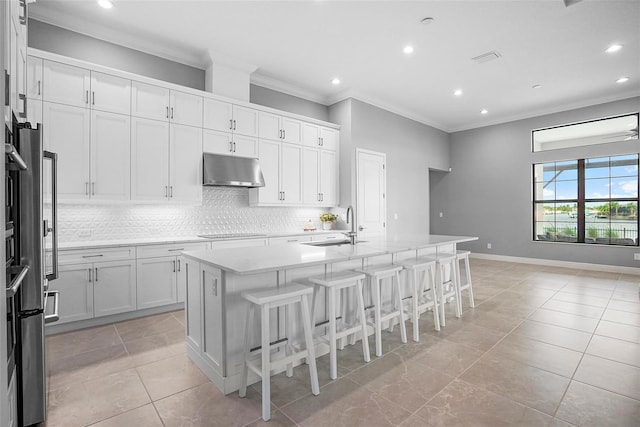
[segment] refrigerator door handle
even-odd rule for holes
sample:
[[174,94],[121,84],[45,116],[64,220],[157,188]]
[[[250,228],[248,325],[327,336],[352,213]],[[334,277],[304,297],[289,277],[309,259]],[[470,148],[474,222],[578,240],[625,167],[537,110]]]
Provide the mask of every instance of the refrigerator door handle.
[[45,324],[53,323],[59,321],[59,291],[47,291],[45,294],[45,298],[52,296],[54,300],[54,306],[53,313],[48,315],[44,315],[44,320]]
[[49,151],[44,151],[44,157],[50,159],[52,163],[51,171],[52,211],[52,233],[53,231],[52,240],[52,273],[45,276],[49,280],[54,280],[59,277],[58,250],[57,203],[57,154]]
[[6,297],[9,298],[13,297],[18,291],[20,287],[30,268],[30,266],[27,265],[20,267],[21,269],[19,273],[10,283],[6,290]]

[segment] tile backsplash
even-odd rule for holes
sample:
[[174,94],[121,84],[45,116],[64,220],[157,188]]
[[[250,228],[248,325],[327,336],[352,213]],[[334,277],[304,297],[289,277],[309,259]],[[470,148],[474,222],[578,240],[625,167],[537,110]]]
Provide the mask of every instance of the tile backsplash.
[[149,205],[115,204],[59,204],[58,211],[59,238],[61,242],[89,241],[157,237],[187,237],[202,234],[296,232],[302,230],[306,222],[311,219],[319,230],[321,226],[319,215],[329,209],[323,208],[265,207],[249,207],[249,190],[244,188],[203,187],[203,202],[201,206],[192,206],[164,204]]

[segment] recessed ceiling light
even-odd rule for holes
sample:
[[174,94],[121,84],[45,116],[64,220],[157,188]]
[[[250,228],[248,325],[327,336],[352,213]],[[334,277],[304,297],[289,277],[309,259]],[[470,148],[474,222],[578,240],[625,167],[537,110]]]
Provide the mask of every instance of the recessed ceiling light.
[[607,53],[613,53],[618,51],[622,49],[622,45],[618,44],[612,44],[604,51]]
[[617,80],[616,79],[616,83],[624,83],[628,81],[629,79],[629,77],[622,77]]
[[111,0],[98,0],[98,5],[105,9],[109,9],[113,8],[113,4]]
[[338,78],[333,78],[331,81],[332,84],[335,85],[339,85],[341,82],[342,81]]
[[483,109],[479,112],[484,115],[488,114],[488,110],[484,109]]
[[434,18],[432,17],[424,17],[420,22],[424,25],[428,25],[434,22]]
[[406,54],[410,54],[414,52],[414,50],[413,46],[409,45],[408,45],[404,47],[403,52]]
[[457,96],[461,96],[463,92],[461,89],[457,89],[454,91],[454,95]]
[[542,86],[540,84],[536,84],[532,86],[532,89],[540,89]]

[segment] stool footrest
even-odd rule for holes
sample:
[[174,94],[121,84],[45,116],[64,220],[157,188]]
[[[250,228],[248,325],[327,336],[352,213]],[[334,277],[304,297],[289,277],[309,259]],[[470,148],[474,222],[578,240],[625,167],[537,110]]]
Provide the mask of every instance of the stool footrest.
[[[276,340],[277,341],[270,342],[270,350],[274,348],[276,348],[280,347],[288,341],[288,338],[283,338]],[[261,344],[260,346],[254,347],[249,350],[250,354],[251,353],[263,350]]]
[[[270,370],[272,371],[277,370],[290,364],[308,357],[309,355],[308,350],[304,349],[287,356],[270,361]],[[251,360],[247,362],[247,366],[261,378],[262,378],[262,371],[258,363],[260,360]]]
[[[326,320],[324,320],[315,324],[314,327],[317,327],[329,324],[330,320],[328,319]],[[338,316],[337,318],[336,316],[336,320],[341,320],[342,318],[342,316]]]

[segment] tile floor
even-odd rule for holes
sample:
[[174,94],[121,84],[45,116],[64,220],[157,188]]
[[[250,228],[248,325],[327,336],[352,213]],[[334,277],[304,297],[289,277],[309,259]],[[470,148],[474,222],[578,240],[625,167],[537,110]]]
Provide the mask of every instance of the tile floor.
[[[331,381],[328,375],[328,355],[319,359],[320,396],[311,396],[306,366],[297,368],[292,379],[279,375],[272,378],[273,417],[269,426],[558,426],[638,426],[640,421],[640,303],[638,295],[639,276],[555,268],[472,259],[476,309],[466,307],[461,320],[449,315],[446,327],[439,333],[432,330],[432,316],[422,317],[420,343],[400,344],[399,329],[384,335],[384,356],[364,364],[358,344],[338,353],[339,379]],[[251,387],[245,400],[233,394],[224,397],[186,356],[183,312],[175,312],[47,337],[49,412],[48,427],[101,426],[261,426],[260,383]]]

